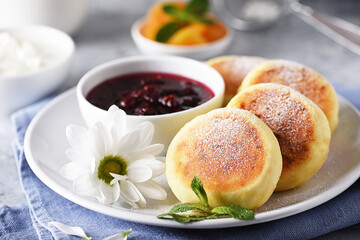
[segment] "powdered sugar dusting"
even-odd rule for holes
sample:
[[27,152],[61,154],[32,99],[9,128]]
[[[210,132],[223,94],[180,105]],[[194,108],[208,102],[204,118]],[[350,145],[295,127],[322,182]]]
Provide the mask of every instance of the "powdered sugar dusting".
[[259,88],[244,92],[239,104],[239,108],[247,110],[251,112],[265,122],[274,133],[278,140],[281,150],[283,158],[283,171],[300,162],[307,160],[309,152],[308,146],[314,139],[314,127],[311,116],[304,104],[292,97],[291,94],[290,88],[284,87],[268,87],[266,88]]
[[310,99],[321,108],[327,117],[332,106],[328,102],[331,97],[332,91],[332,86],[315,71],[301,64],[294,62],[283,60],[274,60],[263,72],[256,80],[256,83],[266,83],[270,82],[277,83],[288,86],[298,91]]
[[193,129],[187,142],[188,146],[185,150],[188,157],[189,161],[184,167],[185,175],[191,179],[194,175],[198,175],[208,189],[227,191],[233,190],[250,182],[258,176],[262,172],[264,161],[264,152],[263,143],[260,138],[257,130],[249,120],[237,109],[228,108],[217,111],[213,114],[204,118],[202,122]]
[[257,65],[265,61],[265,59],[257,57],[253,57],[243,56],[244,57],[236,56],[230,56],[223,61],[216,62],[210,65],[218,71],[221,75],[225,81],[226,85],[226,93],[230,93],[234,95],[236,94],[238,88],[241,84],[246,75]]

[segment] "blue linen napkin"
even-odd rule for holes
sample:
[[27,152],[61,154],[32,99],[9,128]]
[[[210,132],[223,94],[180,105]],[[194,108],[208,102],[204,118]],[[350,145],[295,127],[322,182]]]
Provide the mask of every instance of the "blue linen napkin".
[[[134,229],[128,239],[250,239],[309,239],[340,229],[360,223],[360,179],[347,190],[335,198],[319,206],[305,212],[279,220],[248,226],[223,229],[201,229],[203,230],[166,228],[151,226],[129,222],[94,212],[69,201],[51,190],[40,181],[30,169],[24,156],[23,141],[25,132],[29,123],[36,113],[49,101],[45,100],[15,113],[12,118],[16,133],[16,137],[14,146],[20,177],[28,203],[13,207],[4,206],[0,208],[0,239],[78,239],[62,233],[56,229],[48,227],[47,222],[56,221],[69,225],[82,227],[88,235],[95,239],[101,239],[110,235],[126,231],[130,228]],[[360,106],[360,86],[355,88],[337,88],[337,92],[348,98],[359,110]]]

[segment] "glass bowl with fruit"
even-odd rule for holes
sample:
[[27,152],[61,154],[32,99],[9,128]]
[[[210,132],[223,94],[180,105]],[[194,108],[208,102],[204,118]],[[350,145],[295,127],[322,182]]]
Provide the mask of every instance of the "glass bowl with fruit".
[[172,2],[159,2],[152,6],[145,17],[135,22],[131,29],[131,34],[134,41],[141,53],[148,54],[165,54],[181,56],[199,59],[206,59],[223,53],[230,43],[233,37],[233,31],[209,12],[209,0],[192,0],[188,2],[182,2],[178,1]]

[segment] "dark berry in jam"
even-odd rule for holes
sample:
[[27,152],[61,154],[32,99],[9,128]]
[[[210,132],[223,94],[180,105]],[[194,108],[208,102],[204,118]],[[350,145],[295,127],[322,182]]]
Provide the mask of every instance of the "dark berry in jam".
[[130,115],[156,115],[176,112],[195,107],[211,99],[214,95],[211,89],[199,82],[179,75],[164,73],[157,73],[148,72],[144,73],[139,73],[123,75],[106,80],[92,89],[86,97],[89,102],[98,107],[107,110],[113,103]]

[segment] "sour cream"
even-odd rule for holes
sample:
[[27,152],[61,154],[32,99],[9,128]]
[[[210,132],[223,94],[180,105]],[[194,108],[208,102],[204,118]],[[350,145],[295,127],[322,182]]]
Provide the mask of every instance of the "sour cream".
[[9,33],[5,32],[0,32],[0,75],[9,76],[24,74],[34,72],[51,65],[56,61],[51,53],[43,51],[40,46],[36,46],[35,44],[25,40],[17,38]]

